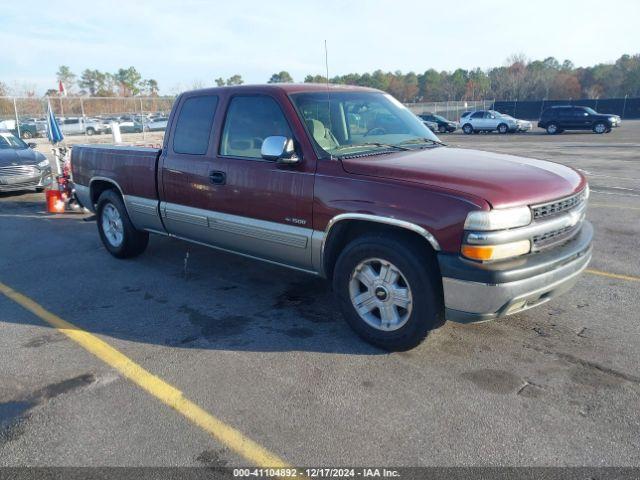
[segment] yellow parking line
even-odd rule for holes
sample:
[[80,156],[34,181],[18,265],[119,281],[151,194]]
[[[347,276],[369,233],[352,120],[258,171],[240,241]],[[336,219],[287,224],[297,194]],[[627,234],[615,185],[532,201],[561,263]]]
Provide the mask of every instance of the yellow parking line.
[[182,392],[149,372],[96,336],[73,325],[47,310],[31,299],[0,282],[0,292],[62,333],[107,364],[118,371],[124,376],[210,434],[220,442],[256,466],[282,468],[288,466],[286,462],[245,436],[241,432],[226,424],[183,396]]
[[627,206],[623,205],[606,204],[590,203],[589,202],[589,207],[606,208],[616,208],[628,210],[640,210],[640,207]]
[[624,280],[631,281],[640,281],[640,277],[631,276],[627,275],[612,273],[607,272],[594,269],[586,269],[585,272],[592,274],[606,277],[611,278]]

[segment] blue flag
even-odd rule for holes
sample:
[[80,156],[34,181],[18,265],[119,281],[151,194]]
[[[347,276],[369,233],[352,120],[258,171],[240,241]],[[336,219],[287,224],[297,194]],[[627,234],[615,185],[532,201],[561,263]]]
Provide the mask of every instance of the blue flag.
[[54,114],[49,99],[48,101],[47,124],[47,135],[50,141],[54,144],[61,142],[64,138],[64,137],[57,122]]

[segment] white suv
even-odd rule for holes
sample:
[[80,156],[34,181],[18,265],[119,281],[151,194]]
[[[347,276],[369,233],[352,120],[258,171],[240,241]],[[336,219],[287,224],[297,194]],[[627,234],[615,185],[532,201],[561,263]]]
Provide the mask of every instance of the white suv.
[[502,134],[510,132],[514,132],[518,130],[518,125],[516,119],[508,116],[504,116],[499,112],[492,110],[478,110],[464,116],[460,120],[464,134],[469,134],[482,131],[497,131]]

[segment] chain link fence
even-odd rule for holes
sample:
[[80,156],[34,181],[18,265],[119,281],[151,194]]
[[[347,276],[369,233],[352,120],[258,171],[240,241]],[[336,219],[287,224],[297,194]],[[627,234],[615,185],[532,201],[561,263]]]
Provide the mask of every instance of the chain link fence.
[[[157,97],[54,97],[48,98],[12,97],[0,97],[0,130],[4,129],[24,133],[25,136],[41,136],[47,132],[42,125],[46,118],[47,102],[50,101],[54,113],[58,118],[80,117],[100,119],[107,121],[136,117],[167,116],[171,110],[175,97]],[[405,105],[415,114],[433,113],[454,121],[458,120],[465,111],[494,109],[518,118],[533,120],[538,119],[543,109],[555,105],[580,105],[589,106],[603,113],[617,114],[624,118],[640,118],[640,98],[624,98],[616,99],[574,100],[501,101],[489,100],[410,103]]]
[[12,97],[0,97],[0,128],[15,131],[24,130],[32,133],[36,131],[41,133],[45,130],[40,128],[33,130],[35,126],[46,120],[48,100],[56,117],[61,118],[77,117],[94,118],[104,120],[116,120],[125,117],[164,116],[168,115],[172,107],[175,97],[54,97],[48,98]]
[[449,120],[457,121],[465,111],[480,110],[490,109],[496,100],[479,100],[477,101],[457,101],[435,102],[411,103],[405,104],[407,108],[417,115],[428,113],[439,115]]
[[591,107],[597,112],[605,114],[615,114],[624,119],[640,119],[640,98],[632,98],[627,96],[622,98],[590,99],[537,100],[517,101],[488,100],[415,103],[405,104],[411,111],[419,115],[427,112],[443,116],[449,120],[458,121],[464,111],[493,109],[520,119],[533,120],[538,120],[545,109],[559,105],[570,105]]

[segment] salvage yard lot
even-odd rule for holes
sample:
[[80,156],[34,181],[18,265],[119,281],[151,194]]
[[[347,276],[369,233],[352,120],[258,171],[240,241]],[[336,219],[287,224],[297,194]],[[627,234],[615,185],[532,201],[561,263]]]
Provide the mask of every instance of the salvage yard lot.
[[[116,261],[101,246],[94,223],[79,215],[47,216],[42,194],[0,195],[0,281],[83,331],[90,332],[169,385],[179,389],[190,401],[290,464],[310,466],[535,465],[639,465],[640,439],[640,295],[640,261],[637,252],[640,229],[640,122],[629,121],[609,135],[575,133],[550,136],[537,132],[513,135],[444,135],[440,138],[452,145],[548,159],[583,170],[589,177],[592,193],[588,217],[596,229],[594,260],[573,291],[538,308],[489,323],[474,325],[445,324],[413,351],[389,354],[363,343],[342,321],[326,283],[310,276],[174,240],[152,236],[147,253],[132,261]],[[0,299],[0,465],[236,466],[253,463],[234,451],[227,435],[215,437],[135,384],[72,340],[4,295]]]

